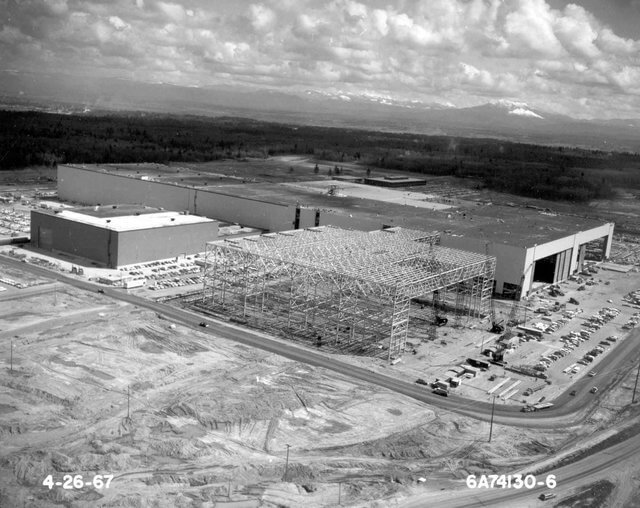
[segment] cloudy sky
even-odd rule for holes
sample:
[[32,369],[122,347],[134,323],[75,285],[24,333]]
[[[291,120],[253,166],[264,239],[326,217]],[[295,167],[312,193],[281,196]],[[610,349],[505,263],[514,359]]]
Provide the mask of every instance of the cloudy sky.
[[330,0],[186,0],[178,2],[149,0],[0,0],[0,69],[33,72],[63,72],[70,75],[115,77],[139,81],[164,82],[188,86],[235,85],[300,91],[309,89],[385,95],[401,99],[469,106],[503,98],[527,102],[531,107],[582,117],[640,117],[640,0],[453,0],[374,0],[368,1]]

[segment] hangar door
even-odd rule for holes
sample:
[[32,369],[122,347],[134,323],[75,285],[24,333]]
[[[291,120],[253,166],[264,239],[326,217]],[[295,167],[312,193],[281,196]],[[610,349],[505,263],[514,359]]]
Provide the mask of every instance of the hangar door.
[[53,246],[53,232],[52,228],[42,227],[44,226],[38,226],[37,231],[37,247],[43,249],[52,250]]
[[540,259],[535,262],[534,269],[533,282],[554,283],[567,279],[570,273],[572,249],[566,250]]

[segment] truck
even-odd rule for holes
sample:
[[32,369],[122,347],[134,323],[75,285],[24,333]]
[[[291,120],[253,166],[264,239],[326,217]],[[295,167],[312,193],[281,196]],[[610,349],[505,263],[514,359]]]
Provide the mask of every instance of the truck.
[[553,403],[547,403],[540,403],[532,405],[532,406],[534,409],[534,411],[540,411],[546,409],[547,409],[553,406]]
[[468,358],[467,361],[468,364],[474,367],[482,369],[489,369],[490,365],[491,364],[487,361],[473,358]]

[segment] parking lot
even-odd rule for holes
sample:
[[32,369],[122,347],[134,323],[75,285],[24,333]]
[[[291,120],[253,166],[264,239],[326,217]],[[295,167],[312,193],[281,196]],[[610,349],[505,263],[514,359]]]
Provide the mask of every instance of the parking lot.
[[195,262],[201,258],[198,254],[195,255],[182,257],[177,259],[156,261],[127,266],[118,269],[124,278],[130,277],[136,280],[144,280],[144,284],[148,290],[155,291],[173,288],[181,288],[186,286],[201,285],[203,281],[201,273],[202,268]]
[[30,216],[28,211],[18,210],[6,207],[0,208],[0,236],[11,237],[30,235]]
[[[449,325],[438,328],[436,341],[425,340],[424,336],[407,338],[416,354],[405,354],[397,365],[382,367],[415,382],[423,381],[427,390],[443,389],[438,383],[446,385],[448,393],[488,402],[495,396],[499,403],[520,405],[545,404],[564,392],[570,393],[572,385],[582,379],[594,379],[589,388],[598,387],[599,363],[629,339],[628,334],[640,323],[640,275],[636,270],[626,273],[604,270],[595,264],[591,269],[555,286],[544,287],[519,305],[517,315],[520,326],[512,328],[513,337],[505,342],[504,364],[492,362],[493,353],[501,349],[497,344],[500,335],[488,332],[491,325],[488,318],[484,322],[458,327]],[[496,301],[499,319],[508,316],[514,302]],[[415,327],[410,330],[410,335],[417,334],[419,330]]]

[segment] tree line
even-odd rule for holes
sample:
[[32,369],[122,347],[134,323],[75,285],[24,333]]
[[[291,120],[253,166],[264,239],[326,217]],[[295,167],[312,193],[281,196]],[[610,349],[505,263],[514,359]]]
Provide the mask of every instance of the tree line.
[[0,111],[0,169],[12,169],[38,165],[51,167],[61,163],[202,162],[230,158],[239,159],[288,154],[301,154],[323,161],[360,163],[365,167],[416,172],[428,175],[449,175],[462,178],[475,178],[488,188],[520,195],[549,199],[579,201],[611,196],[615,185],[621,182],[640,182],[640,155],[628,153],[615,153],[566,147],[540,146],[493,139],[460,138],[313,126],[291,125],[227,117],[215,118],[142,113],[78,114],[71,115],[28,112]]

